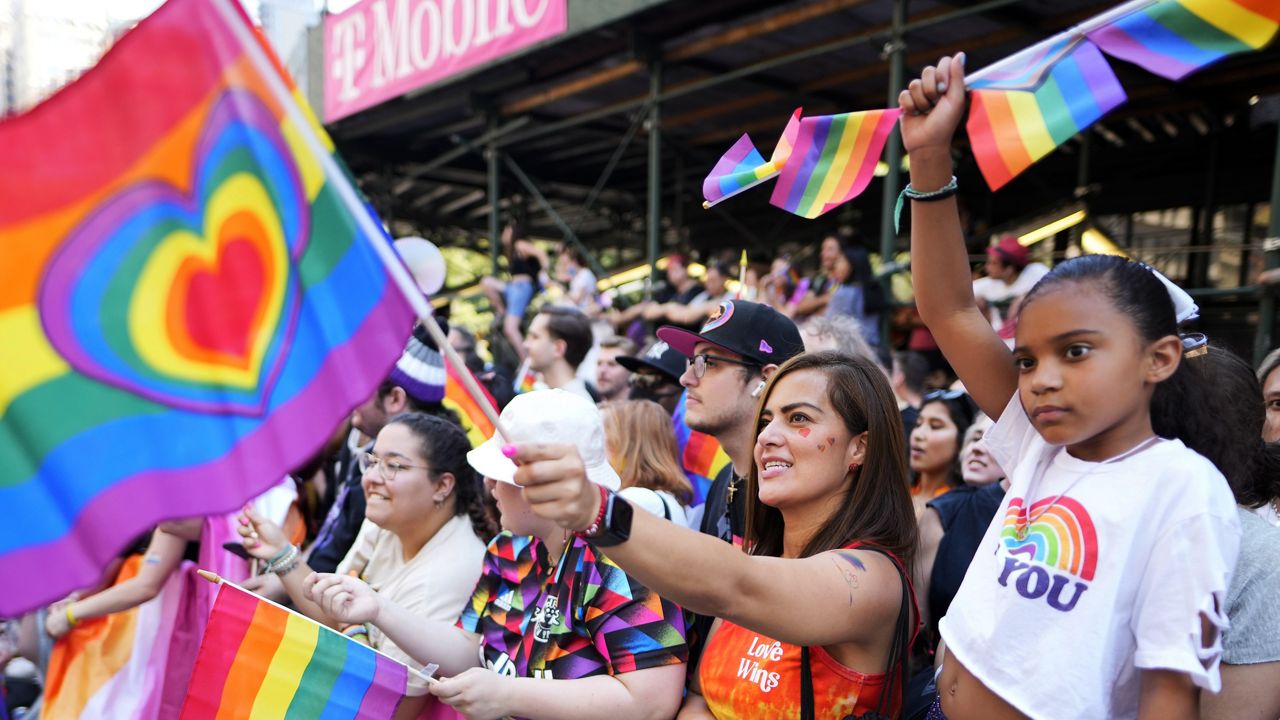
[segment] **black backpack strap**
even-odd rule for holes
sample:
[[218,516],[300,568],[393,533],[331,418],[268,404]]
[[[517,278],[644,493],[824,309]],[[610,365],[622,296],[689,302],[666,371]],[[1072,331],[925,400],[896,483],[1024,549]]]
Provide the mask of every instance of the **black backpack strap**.
[[810,650],[808,646],[801,646],[801,720],[814,720],[815,715],[810,658]]

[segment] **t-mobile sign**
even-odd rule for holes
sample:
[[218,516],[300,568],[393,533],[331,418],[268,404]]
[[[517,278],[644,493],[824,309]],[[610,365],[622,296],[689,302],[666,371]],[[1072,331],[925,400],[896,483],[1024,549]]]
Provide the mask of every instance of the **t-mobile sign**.
[[344,12],[325,18],[324,114],[327,123],[399,95],[491,61],[567,30],[567,0],[366,0]]

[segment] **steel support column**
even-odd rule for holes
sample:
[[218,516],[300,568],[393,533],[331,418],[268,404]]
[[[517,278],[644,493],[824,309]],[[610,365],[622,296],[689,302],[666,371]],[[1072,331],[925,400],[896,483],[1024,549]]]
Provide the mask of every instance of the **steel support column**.
[[[1264,265],[1268,270],[1280,267],[1280,123],[1277,123],[1276,146],[1273,162],[1273,171],[1271,188],[1268,235],[1264,242]],[[1272,347],[1275,316],[1275,290],[1264,286],[1261,293],[1259,312],[1259,322],[1255,337],[1254,354],[1254,364],[1258,364]]]
[[654,58],[650,63],[650,102],[647,126],[649,137],[648,153],[647,208],[647,252],[650,269],[650,282],[646,291],[646,298],[651,298],[653,289],[658,280],[658,271],[657,264],[661,227],[661,123],[659,99],[662,87],[662,61]]
[[[902,143],[899,129],[896,123],[887,140],[887,157],[888,171],[884,179],[883,188],[880,236],[880,256],[882,266],[893,262],[897,241],[897,236],[894,225],[894,210],[901,183]],[[905,65],[905,47],[904,36],[907,13],[907,0],[894,0],[890,38],[885,47],[890,73],[888,92],[888,108],[897,106],[899,94],[904,87]],[[891,320],[890,313],[883,313],[881,320],[881,342],[888,342]],[[878,279],[884,286],[886,297],[891,297],[891,277]]]
[[[490,246],[491,274],[497,276],[500,251],[500,201],[499,164],[501,150],[495,141],[490,140],[484,152],[487,166],[487,189],[489,204],[489,211],[488,226]],[[496,115],[491,115],[488,124],[488,134],[493,138],[498,128],[498,119]]]

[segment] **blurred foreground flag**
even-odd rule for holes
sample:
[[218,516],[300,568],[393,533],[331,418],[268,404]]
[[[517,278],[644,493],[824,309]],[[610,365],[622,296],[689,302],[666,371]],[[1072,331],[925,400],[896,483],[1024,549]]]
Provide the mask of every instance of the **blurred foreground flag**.
[[405,346],[414,318],[372,245],[386,241],[332,156],[332,145],[234,0],[171,0],[121,39],[93,70],[34,110],[0,125],[0,333],[5,351],[0,377],[0,577],[13,579],[0,594],[0,616],[14,616],[97,580],[102,567],[133,537],[164,519],[230,511],[275,483],[319,448],[341,420],[376,388]]
[[1269,44],[1280,26],[1280,3],[1275,0],[1159,0],[1144,5],[1089,33],[1088,37],[1110,55],[1133,63],[1151,72],[1175,81],[1231,55],[1258,50]]
[[282,720],[289,718],[324,718],[328,720],[360,720],[391,719],[404,696],[425,694],[425,677],[386,656],[304,616],[271,603],[232,584],[221,582],[195,664],[180,720],[214,720],[219,717]]

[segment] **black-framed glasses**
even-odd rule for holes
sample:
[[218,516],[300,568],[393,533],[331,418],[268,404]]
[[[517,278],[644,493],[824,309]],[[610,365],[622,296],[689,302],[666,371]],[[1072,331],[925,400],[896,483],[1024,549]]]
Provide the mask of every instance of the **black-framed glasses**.
[[692,368],[695,378],[702,379],[704,376],[708,367],[714,367],[718,363],[724,363],[753,368],[759,368],[763,366],[760,363],[736,360],[716,355],[711,355],[707,353],[700,353],[686,360],[686,368]]
[[379,477],[385,482],[392,481],[399,471],[409,469],[419,469],[430,470],[427,466],[404,463],[397,460],[390,460],[379,457],[369,452],[359,453],[357,461],[358,467],[362,474],[366,472],[372,467],[377,466]]
[[937,390],[929,392],[922,397],[921,405],[931,402],[940,400],[945,401],[956,400],[965,397],[967,393],[962,390],[949,389],[951,390]]

